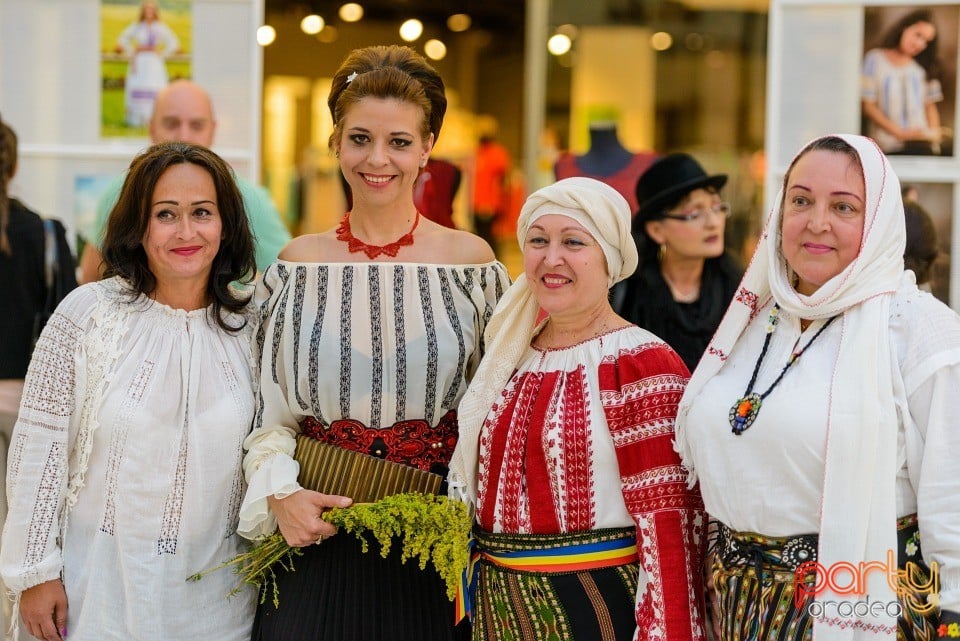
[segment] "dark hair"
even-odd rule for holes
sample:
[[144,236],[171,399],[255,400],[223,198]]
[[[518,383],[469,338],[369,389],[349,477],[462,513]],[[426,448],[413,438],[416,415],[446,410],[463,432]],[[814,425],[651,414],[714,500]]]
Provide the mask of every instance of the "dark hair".
[[937,55],[939,32],[934,21],[932,10],[926,9],[917,9],[905,15],[888,29],[880,43],[881,48],[898,49],[903,32],[909,27],[920,22],[925,22],[935,26],[935,37],[930,41],[925,49],[914,58],[926,72],[929,79],[938,79],[940,74],[939,61]]
[[17,140],[15,132],[0,119],[0,253],[10,255],[12,251],[7,232],[9,221],[9,199],[7,190],[9,182],[12,178],[17,164]]
[[424,116],[421,126],[421,135],[425,139],[433,132],[435,144],[439,135],[447,105],[443,80],[430,64],[410,47],[391,45],[360,48],[350,53],[337,71],[332,82],[328,103],[334,125],[334,131],[330,138],[330,147],[334,147],[342,132],[342,120],[348,109],[365,97],[392,98],[417,105],[422,109]]
[[[848,155],[862,171],[862,163],[858,152],[852,145],[838,136],[827,136],[815,140],[810,143],[799,152],[793,160],[784,175],[782,185],[782,189],[785,201],[788,182],[793,169],[798,161],[807,154],[814,151],[827,151],[844,154]],[[782,214],[784,202],[781,202],[781,214]]]
[[211,267],[211,276],[207,284],[207,294],[212,306],[211,314],[221,328],[229,332],[239,331],[246,323],[234,328],[225,321],[223,310],[241,312],[250,298],[236,295],[229,286],[233,281],[250,282],[255,274],[254,243],[241,197],[231,167],[215,153],[204,147],[182,142],[168,142],[154,145],[136,157],[131,164],[117,202],[109,215],[102,251],[106,267],[105,278],[119,276],[127,280],[135,296],[155,292],[157,285],[156,276],[151,272],[143,244],[150,216],[152,195],[160,178],[172,166],[187,163],[206,169],[213,180],[222,227],[222,240]]
[[937,231],[929,214],[917,201],[905,200],[903,203],[904,209],[906,232],[906,244],[904,254],[904,267],[913,271],[916,276],[917,283],[922,284],[930,279],[930,270],[938,255]]

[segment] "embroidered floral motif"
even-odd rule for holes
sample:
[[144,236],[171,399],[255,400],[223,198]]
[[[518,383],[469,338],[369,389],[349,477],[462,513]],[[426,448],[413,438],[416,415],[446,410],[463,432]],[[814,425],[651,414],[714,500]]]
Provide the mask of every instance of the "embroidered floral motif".
[[756,316],[759,311],[759,298],[757,294],[748,290],[744,287],[740,287],[736,295],[734,300],[743,304],[750,310],[750,319],[752,320]]
[[380,429],[367,427],[358,421],[350,419],[335,420],[327,427],[309,416],[300,424],[303,433],[319,441],[417,468],[426,471],[436,471],[447,466],[457,441],[456,412],[450,409],[435,427],[422,420],[408,420],[399,422],[390,427]]

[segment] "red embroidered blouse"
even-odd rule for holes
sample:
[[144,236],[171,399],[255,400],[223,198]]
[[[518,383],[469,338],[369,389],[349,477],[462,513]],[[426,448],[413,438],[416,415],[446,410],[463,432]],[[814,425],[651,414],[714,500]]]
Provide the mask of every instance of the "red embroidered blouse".
[[513,533],[561,533],[613,527],[636,527],[640,573],[636,614],[639,639],[704,639],[702,568],[706,520],[699,491],[686,489],[686,474],[673,447],[673,427],[678,404],[689,374],[683,362],[668,346],[647,331],[631,326],[565,349],[547,350],[530,349],[486,420],[481,436],[477,520],[486,531]]

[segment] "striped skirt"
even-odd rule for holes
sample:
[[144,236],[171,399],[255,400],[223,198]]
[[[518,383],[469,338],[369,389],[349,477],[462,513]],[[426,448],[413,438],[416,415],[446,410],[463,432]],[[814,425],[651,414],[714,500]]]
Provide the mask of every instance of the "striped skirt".
[[478,641],[631,641],[636,630],[635,599],[638,576],[635,528],[617,528],[556,535],[501,534],[476,531],[476,541],[480,552],[478,589],[476,595],[472,639]]
[[[735,532],[720,523],[714,547],[713,585],[718,598],[721,641],[811,641],[813,620],[807,607],[796,607],[794,599],[795,571],[801,563],[817,560],[818,539],[816,535],[789,537],[769,537],[753,533]],[[926,584],[929,570],[923,563],[919,547],[919,533],[916,514],[898,520],[898,566],[909,571],[909,580],[900,579],[900,588]],[[938,611],[918,612],[912,604],[925,602],[925,596],[919,595],[913,599],[900,597],[901,615],[898,620],[897,637],[899,641],[931,641],[937,638]],[[809,582],[816,578],[810,574]]]

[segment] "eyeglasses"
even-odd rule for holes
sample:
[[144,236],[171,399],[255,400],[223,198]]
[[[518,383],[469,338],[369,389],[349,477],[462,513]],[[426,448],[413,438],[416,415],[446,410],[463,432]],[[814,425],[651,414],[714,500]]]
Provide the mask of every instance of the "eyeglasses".
[[707,212],[712,212],[720,215],[724,218],[729,218],[732,213],[732,209],[729,203],[721,201],[714,205],[708,209],[699,209],[683,214],[671,214],[663,213],[663,218],[675,220],[688,223],[694,223],[706,219]]

